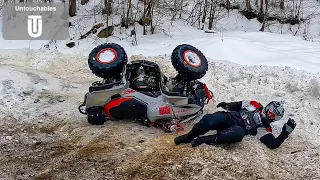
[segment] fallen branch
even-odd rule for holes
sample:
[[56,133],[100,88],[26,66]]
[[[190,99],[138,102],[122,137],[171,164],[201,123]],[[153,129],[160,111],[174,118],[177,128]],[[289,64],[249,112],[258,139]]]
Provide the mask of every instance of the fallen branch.
[[99,28],[104,26],[103,23],[99,23],[101,24],[94,25],[88,32],[83,35],[80,36],[79,40],[83,39],[90,35],[91,34],[92,34],[96,33]]

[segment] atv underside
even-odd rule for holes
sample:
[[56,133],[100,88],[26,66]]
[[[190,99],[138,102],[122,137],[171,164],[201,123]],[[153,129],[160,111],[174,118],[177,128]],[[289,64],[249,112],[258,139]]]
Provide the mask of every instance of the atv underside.
[[123,48],[115,44],[104,44],[93,49],[89,56],[88,62],[90,68],[94,74],[104,79],[101,81],[95,82],[89,87],[89,91],[85,96],[83,104],[79,105],[79,110],[82,114],[86,114],[90,124],[97,125],[102,125],[107,119],[116,120],[134,119],[145,125],[159,127],[163,129],[167,132],[178,131],[183,129],[180,123],[191,120],[202,114],[202,110],[207,102],[212,98],[212,94],[204,83],[197,80],[205,75],[208,67],[207,61],[200,51],[189,45],[181,45],[176,47],[172,54],[171,60],[173,65],[178,72],[177,77],[169,78],[164,75],[157,64],[153,62],[144,60],[138,60],[127,63],[127,56]]

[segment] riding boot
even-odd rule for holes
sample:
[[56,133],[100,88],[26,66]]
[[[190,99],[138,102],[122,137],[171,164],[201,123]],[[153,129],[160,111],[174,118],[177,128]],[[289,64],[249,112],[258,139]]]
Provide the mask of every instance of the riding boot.
[[192,147],[196,147],[204,143],[209,144],[207,145],[211,145],[217,143],[217,136],[216,134],[214,135],[202,136],[192,140],[191,143]]
[[184,135],[179,136],[174,139],[175,144],[178,145],[184,143],[190,143],[192,139],[191,140],[188,134],[184,134]]

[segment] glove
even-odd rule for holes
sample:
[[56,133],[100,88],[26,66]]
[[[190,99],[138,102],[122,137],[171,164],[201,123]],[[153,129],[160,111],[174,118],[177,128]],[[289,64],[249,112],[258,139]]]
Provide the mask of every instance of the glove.
[[228,103],[224,102],[222,102],[218,104],[217,107],[218,109],[220,107],[224,109],[227,109]]
[[282,129],[283,133],[284,131],[287,132],[288,134],[292,133],[292,132],[295,128],[296,127],[296,123],[295,123],[294,119],[288,118],[290,119],[286,122],[288,123],[285,123]]

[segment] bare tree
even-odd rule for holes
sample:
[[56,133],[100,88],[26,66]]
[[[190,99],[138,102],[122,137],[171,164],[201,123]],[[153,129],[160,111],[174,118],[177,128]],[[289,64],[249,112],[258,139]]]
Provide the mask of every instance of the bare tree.
[[129,22],[129,14],[131,10],[132,7],[131,0],[128,1],[126,16],[125,19],[125,27],[128,28],[129,24],[128,26]]
[[260,0],[260,5],[259,14],[262,15],[263,15],[263,14],[264,0]]
[[143,25],[143,35],[146,35],[146,21],[145,23],[146,17],[146,8],[147,0],[144,0],[144,11],[142,19]]
[[205,0],[204,2],[204,6],[202,19],[202,23],[205,23],[206,18],[207,14],[207,6],[208,2],[207,4],[208,0]]
[[231,4],[230,0],[226,0],[226,7],[228,10],[231,9]]
[[106,15],[110,16],[112,12],[112,2],[114,1],[110,0],[104,0],[104,4],[105,8],[104,9],[104,13],[102,14],[108,14]]
[[209,17],[209,24],[208,29],[211,30],[212,30],[213,23],[215,10],[214,4],[214,0],[211,0],[211,3]]
[[251,12],[252,10],[250,2],[250,0],[245,0],[246,8],[247,11]]
[[71,17],[76,16],[76,0],[69,0],[69,16]]
[[265,29],[268,17],[268,1],[270,0],[265,0],[265,11],[263,15],[264,18],[263,21],[260,31],[264,31]]
[[179,19],[181,19],[183,7],[184,0],[181,0],[180,8],[180,12]]

